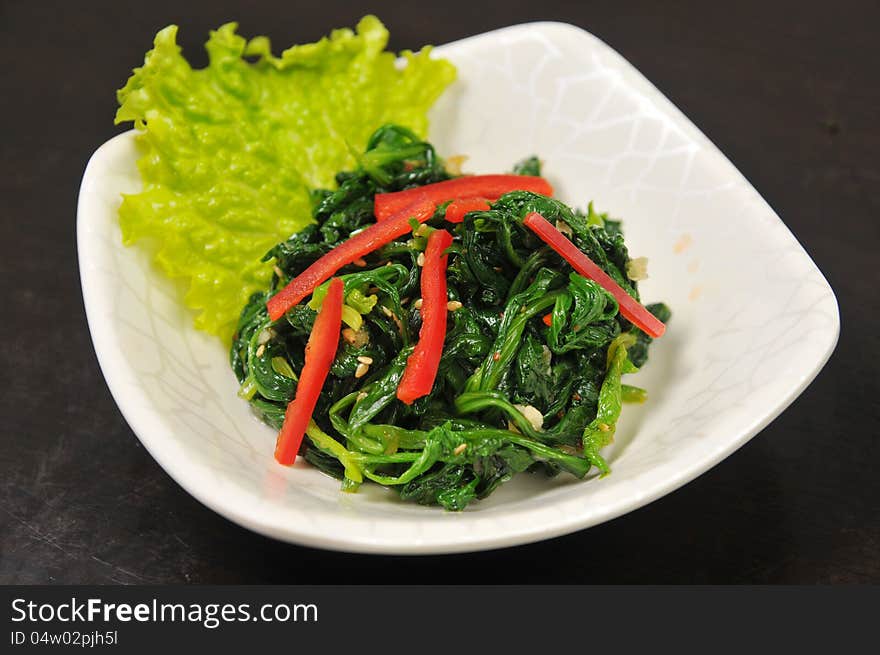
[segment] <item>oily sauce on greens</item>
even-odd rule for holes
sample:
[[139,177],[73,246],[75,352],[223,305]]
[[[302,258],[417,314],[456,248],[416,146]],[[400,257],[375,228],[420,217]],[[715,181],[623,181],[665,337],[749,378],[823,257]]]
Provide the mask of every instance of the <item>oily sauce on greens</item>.
[[[445,202],[426,225],[337,272],[345,284],[344,324],[337,353],[317,404],[301,453],[310,464],[343,481],[343,489],[353,492],[364,479],[392,487],[406,500],[458,510],[489,494],[517,473],[527,471],[550,476],[563,472],[582,478],[595,466],[602,475],[610,471],[600,452],[612,439],[623,401],[644,401],[644,391],[621,383],[621,377],[644,365],[652,339],[621,316],[616,300],[599,285],[581,276],[521,224],[524,216],[535,211],[565,230],[572,242],[638,301],[637,283],[626,276],[628,255],[620,223],[592,210],[575,211],[556,199],[524,191],[505,194],[487,210],[471,212],[457,225],[444,222]],[[375,222],[373,196],[452,178],[432,146],[404,127],[387,125],[374,132],[356,170],[337,174],[338,189],[313,191],[314,222],[268,252],[263,261],[274,261],[275,273],[267,290],[253,294],[241,313],[230,354],[231,365],[241,385],[240,393],[267,424],[279,429],[288,403],[294,396],[303,354],[326,283],[316,290],[311,301],[299,303],[274,323],[267,315],[265,302],[291,279],[358,230]],[[424,250],[429,227],[448,229],[455,239],[449,249],[447,281],[450,306],[444,350],[432,392],[407,406],[396,398],[397,387],[419,334],[420,255]],[[533,156],[516,165],[514,173],[540,176],[540,161]],[[671,313],[664,304],[653,304],[646,308],[664,323]]]

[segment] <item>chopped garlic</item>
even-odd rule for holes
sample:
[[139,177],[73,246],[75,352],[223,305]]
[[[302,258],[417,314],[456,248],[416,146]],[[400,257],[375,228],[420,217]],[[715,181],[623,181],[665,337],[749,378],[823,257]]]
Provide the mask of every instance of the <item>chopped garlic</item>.
[[448,157],[444,160],[445,168],[451,175],[455,176],[462,175],[462,166],[469,157],[466,155],[454,155]]
[[527,419],[534,429],[539,431],[542,430],[543,422],[543,415],[540,410],[530,405],[525,405],[515,404],[514,407],[523,414],[523,416]]
[[635,281],[640,281],[648,278],[647,267],[648,259],[645,257],[638,257],[628,261],[626,265],[626,274],[629,279]]
[[362,328],[356,331],[351,328],[347,327],[342,330],[342,337],[346,342],[359,348],[369,343],[370,340],[368,332]]

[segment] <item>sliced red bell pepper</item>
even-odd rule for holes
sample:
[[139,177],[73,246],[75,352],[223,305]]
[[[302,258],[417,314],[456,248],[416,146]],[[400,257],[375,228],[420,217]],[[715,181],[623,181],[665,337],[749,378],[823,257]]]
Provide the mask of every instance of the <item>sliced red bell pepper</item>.
[[436,377],[445,341],[448,304],[446,273],[448,255],[444,252],[452,244],[452,235],[444,230],[435,230],[429,235],[420,279],[422,299],[420,311],[422,320],[418,343],[409,358],[397,390],[397,398],[407,404],[430,393]]
[[321,257],[288,283],[284,288],[269,299],[266,305],[271,319],[276,320],[314,291],[316,287],[328,279],[340,269],[410,231],[412,228],[409,220],[414,219],[421,223],[432,217],[435,211],[435,203],[429,200],[416,199],[414,203],[398,211],[386,220],[372,225],[349,239]]
[[485,211],[490,209],[489,202],[484,198],[468,198],[464,199],[456,199],[447,206],[445,214],[445,220],[451,223],[461,223],[467,213],[475,211]]
[[530,191],[548,196],[553,194],[553,188],[545,178],[534,176],[523,176],[511,174],[464,176],[397,192],[377,194],[374,199],[374,213],[378,220],[382,221],[415,202],[426,199],[431,200],[436,204],[455,199],[483,198],[493,202],[506,193],[519,190]]
[[598,283],[617,300],[621,314],[645,333],[654,338],[662,336],[665,331],[665,325],[630,295],[573,243],[540,214],[532,212],[525,217],[523,223],[536,234],[575,269],[580,274]]
[[340,334],[343,299],[343,282],[341,278],[334,278],[331,282],[315,321],[305,349],[305,360],[297,385],[294,399],[288,404],[282,426],[276,443],[275,458],[280,464],[289,465],[294,463],[307,427],[336,353]]

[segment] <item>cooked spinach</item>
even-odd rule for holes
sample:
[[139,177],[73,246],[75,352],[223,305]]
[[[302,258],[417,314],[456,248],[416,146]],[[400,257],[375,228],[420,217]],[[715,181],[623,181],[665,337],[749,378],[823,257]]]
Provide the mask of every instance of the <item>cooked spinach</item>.
[[[462,305],[449,313],[447,335],[438,375],[431,394],[407,406],[396,399],[396,390],[421,324],[417,303],[420,285],[418,258],[426,243],[421,232],[391,243],[338,272],[344,283],[343,327],[340,344],[303,446],[303,456],[318,469],[343,480],[343,490],[352,491],[366,479],[395,488],[405,500],[459,511],[522,471],[553,476],[562,470],[582,479],[593,466],[605,475],[609,468],[599,452],[613,437],[623,401],[644,401],[646,391],[623,384],[620,377],[644,365],[651,339],[619,315],[617,301],[599,285],[577,274],[521,224],[527,212],[537,211],[566,231],[577,246],[637,299],[637,284],[625,275],[629,257],[619,222],[593,210],[575,211],[555,199],[527,192],[510,192],[484,210],[471,212],[454,228],[444,222],[444,204],[427,225],[453,230],[447,274],[449,297]],[[405,128],[387,124],[373,135],[355,170],[338,173],[336,190],[317,190],[312,194],[314,223],[267,252],[264,261],[274,260],[275,274],[267,291],[253,295],[242,311],[229,358],[241,386],[239,394],[250,402],[260,419],[278,429],[287,403],[294,395],[305,346],[327,284],[315,290],[312,300],[294,307],[280,321],[269,321],[264,302],[309,265],[373,221],[373,196],[451,178],[433,147]],[[540,161],[532,156],[513,167],[517,174],[540,175]],[[661,304],[647,306],[662,321],[669,320],[669,308]],[[355,377],[362,361],[371,361],[367,373]]]

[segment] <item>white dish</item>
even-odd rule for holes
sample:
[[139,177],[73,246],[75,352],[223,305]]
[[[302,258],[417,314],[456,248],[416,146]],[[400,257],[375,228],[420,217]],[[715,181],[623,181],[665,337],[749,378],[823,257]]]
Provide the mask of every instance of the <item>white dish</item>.
[[623,219],[631,254],[648,256],[650,277],[641,287],[646,301],[665,300],[674,310],[667,335],[654,344],[648,365],[632,380],[650,391],[646,405],[625,407],[616,442],[606,452],[614,473],[603,479],[574,480],[523,475],[461,514],[404,503],[379,486],[365,485],[358,494],[341,494],[338,483],[301,462],[288,470],[273,462],[274,432],[254,419],[247,404],[236,397],[237,386],[220,341],[196,331],[174,285],[157,272],[140,248],[123,248],[116,218],[121,193],[139,190],[133,132],[123,133],[99,147],[86,168],[78,205],[78,247],[84,297],[93,342],[108,385],[126,420],[152,455],[175,480],[205,505],[247,528],[286,541],[318,547],[372,553],[440,553],[479,550],[531,542],[579,530],[631,511],[687,483],[735,451],[778,415],[818,373],[836,344],[840,324],[835,296],[823,276],[773,210],[696,127],[625,60],[592,35],[566,24],[538,23],[507,28],[443,46],[435,51],[458,65],[459,79],[433,110],[431,136],[441,154],[469,153],[469,171],[500,172],[525,155],[538,154],[561,199],[582,207],[592,198],[598,208]]

